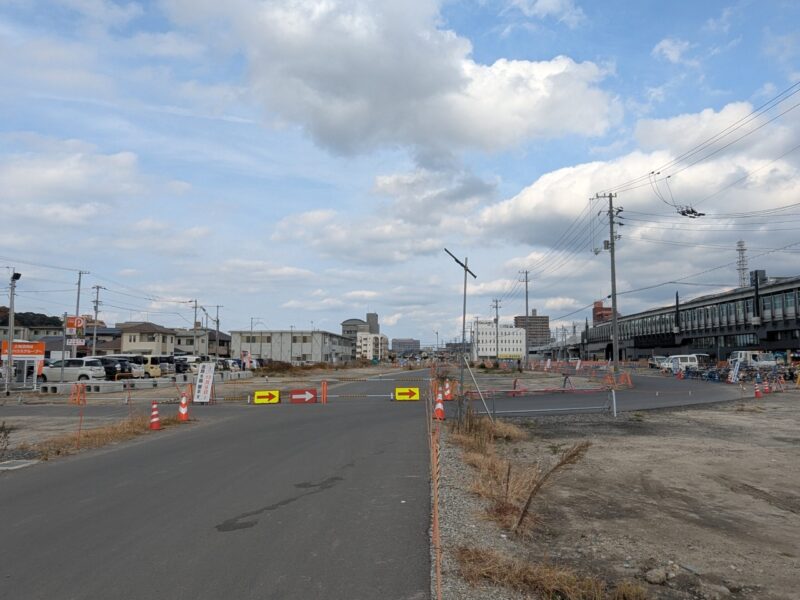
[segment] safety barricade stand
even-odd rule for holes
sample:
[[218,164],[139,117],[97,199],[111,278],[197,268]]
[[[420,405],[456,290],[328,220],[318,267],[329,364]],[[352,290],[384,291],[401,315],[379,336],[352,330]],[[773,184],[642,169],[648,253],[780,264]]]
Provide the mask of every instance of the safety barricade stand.
[[70,395],[69,404],[80,405],[86,405],[86,384],[72,384]]

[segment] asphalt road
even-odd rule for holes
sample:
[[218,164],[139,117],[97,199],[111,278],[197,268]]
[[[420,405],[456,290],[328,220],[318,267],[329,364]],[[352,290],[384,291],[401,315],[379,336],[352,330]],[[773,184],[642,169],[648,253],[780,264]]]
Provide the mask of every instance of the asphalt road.
[[[742,397],[739,385],[691,380],[678,380],[672,377],[641,375],[633,375],[634,389],[616,391],[617,411],[644,410],[734,400]],[[506,395],[489,396],[485,398],[489,411],[502,416],[516,416],[578,412],[601,412],[611,405],[610,393],[604,391],[591,393],[582,392],[570,393],[524,393],[513,398]],[[476,399],[471,403],[477,413],[485,413],[486,409],[480,399]],[[455,415],[454,403],[448,403],[447,413]],[[747,387],[748,394],[753,391]]]
[[[120,445],[0,475],[0,598],[41,599],[115,598],[230,599],[420,599],[429,597],[430,571],[428,530],[430,510],[425,408],[422,402],[391,402],[384,398],[338,397],[327,405],[217,406],[192,408],[199,423],[170,429]],[[392,382],[337,384],[330,395],[385,394],[396,385]],[[419,373],[398,376],[421,377]]]

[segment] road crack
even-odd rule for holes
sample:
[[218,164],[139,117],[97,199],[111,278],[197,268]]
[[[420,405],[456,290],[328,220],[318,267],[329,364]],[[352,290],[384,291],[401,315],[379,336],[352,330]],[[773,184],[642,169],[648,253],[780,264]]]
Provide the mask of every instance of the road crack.
[[227,532],[251,528],[258,524],[258,519],[251,519],[249,518],[280,509],[293,503],[305,497],[320,493],[335,486],[338,482],[343,481],[342,477],[334,476],[317,483],[309,482],[305,482],[295,485],[296,488],[309,490],[305,492],[255,510],[243,513],[225,521],[214,527],[220,532]]

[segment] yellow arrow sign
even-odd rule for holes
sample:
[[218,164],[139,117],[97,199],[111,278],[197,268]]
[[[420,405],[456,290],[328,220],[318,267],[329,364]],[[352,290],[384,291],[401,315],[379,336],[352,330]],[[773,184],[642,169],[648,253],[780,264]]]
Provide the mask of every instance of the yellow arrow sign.
[[395,399],[402,401],[415,401],[420,400],[419,387],[399,387],[395,389]]
[[277,390],[267,390],[265,391],[255,391],[254,395],[253,404],[273,404],[280,403],[280,392]]

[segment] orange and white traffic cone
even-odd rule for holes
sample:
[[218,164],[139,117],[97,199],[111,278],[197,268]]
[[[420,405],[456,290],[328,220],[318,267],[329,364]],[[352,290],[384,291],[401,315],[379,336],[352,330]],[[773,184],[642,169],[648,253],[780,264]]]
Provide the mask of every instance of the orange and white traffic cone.
[[181,395],[178,413],[178,422],[189,422],[189,414],[186,393],[182,391]]
[[445,414],[442,396],[441,392],[437,394],[437,396],[433,416],[434,419],[440,421],[445,421]]
[[445,401],[449,401],[453,400],[453,396],[451,383],[449,379],[446,379],[444,385],[444,395],[443,397]]
[[764,394],[770,394],[771,392],[770,385],[769,387],[769,382],[766,380],[765,379],[764,386]]
[[754,397],[757,399],[762,398],[762,393],[760,387],[760,386],[756,381],[754,389]]
[[151,411],[150,423],[149,430],[160,430],[161,428],[157,402],[155,400],[152,402]]

